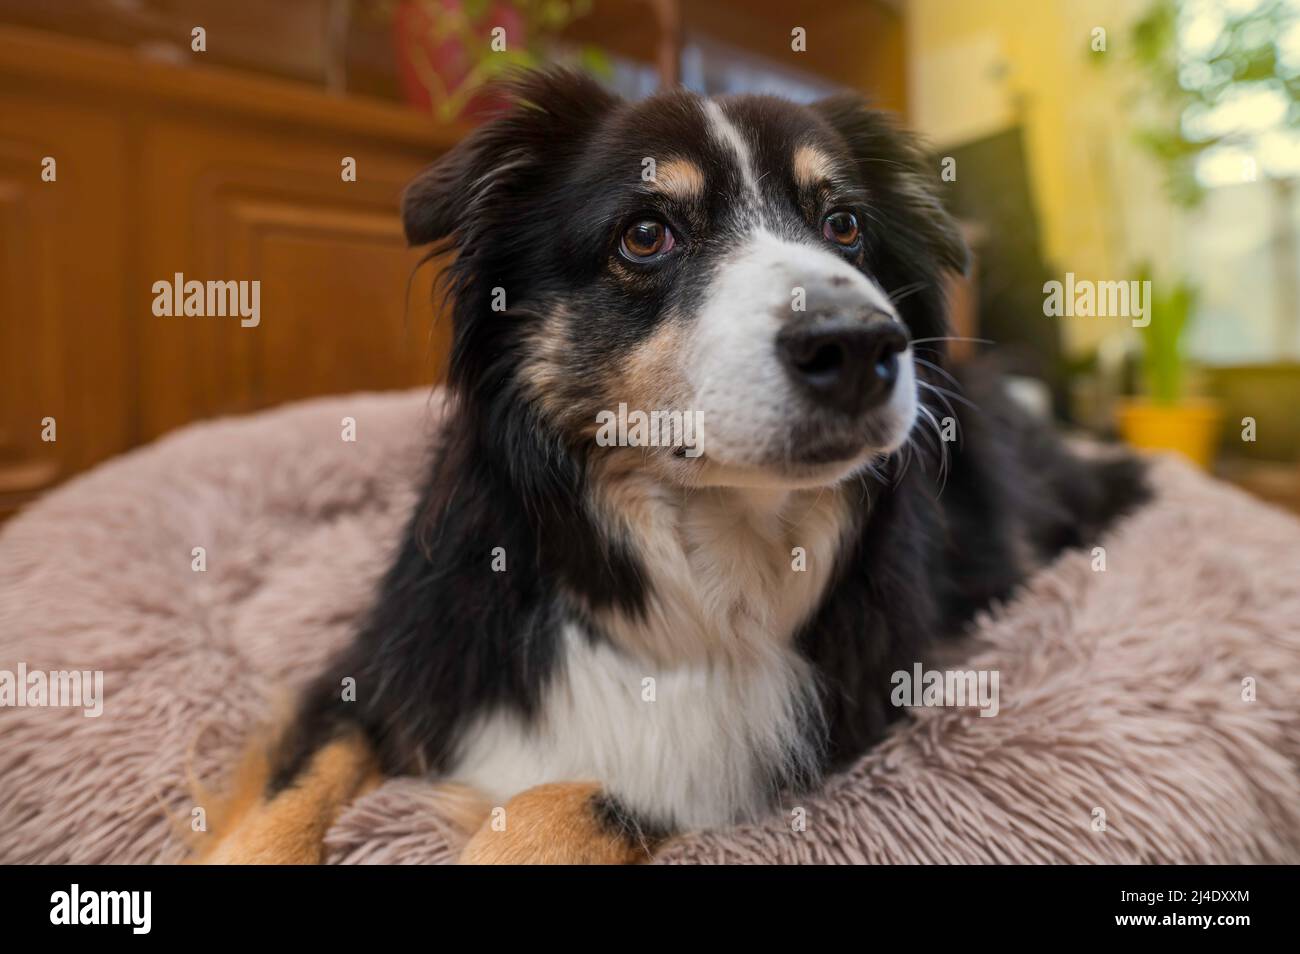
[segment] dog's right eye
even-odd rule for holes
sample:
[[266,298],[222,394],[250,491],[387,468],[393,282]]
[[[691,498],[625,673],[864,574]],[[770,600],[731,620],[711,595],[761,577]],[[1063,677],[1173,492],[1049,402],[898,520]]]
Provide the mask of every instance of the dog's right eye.
[[861,234],[857,218],[853,213],[844,211],[836,211],[827,215],[823,221],[823,235],[829,240],[844,248],[850,248],[856,245]]
[[634,223],[624,231],[620,245],[620,252],[626,258],[635,262],[643,262],[659,257],[672,249],[675,243],[674,236],[667,225],[655,219],[643,219]]

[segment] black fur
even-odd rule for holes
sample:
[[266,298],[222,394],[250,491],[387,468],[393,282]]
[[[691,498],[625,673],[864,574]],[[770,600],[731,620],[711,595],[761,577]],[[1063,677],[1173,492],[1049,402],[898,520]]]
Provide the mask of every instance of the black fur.
[[963,439],[942,476],[912,465],[893,488],[876,493],[854,550],[842,565],[838,583],[799,637],[804,653],[819,666],[829,726],[828,766],[839,768],[866,750],[902,711],[888,703],[888,674],[908,670],[938,639],[959,634],[975,612],[1010,596],[1034,561],[1047,561],[1064,549],[1092,542],[1113,519],[1148,499],[1141,463],[1128,455],[1087,462],[1071,454],[1053,433],[1010,402],[996,382],[977,371],[962,376],[963,392],[974,407],[954,405]]
[[[621,276],[602,224],[638,210],[608,169],[650,154],[672,154],[686,140],[710,170],[717,169],[676,93],[634,110],[580,77],[556,70],[527,77],[515,90],[521,105],[475,134],[410,187],[402,204],[408,238],[456,252],[449,276],[455,323],[450,378],[457,404],[433,460],[424,494],[356,640],[309,689],[276,757],[272,792],[290,784],[317,747],[347,726],[364,728],[388,774],[446,771],[468,723],[499,706],[529,718],[559,665],[558,623],[610,606],[635,615],[644,604],[646,581],[638,553],[594,524],[586,508],[588,448],[571,422],[546,417],[528,397],[519,369],[531,346],[528,334],[557,303],[580,302],[586,311],[618,318],[565,338],[562,402],[585,421],[612,360],[650,335],[667,312],[689,306],[710,266],[707,256],[682,261],[650,276]],[[940,479],[939,453],[911,463],[896,455],[879,481],[865,481],[856,541],[844,554],[820,607],[795,639],[818,673],[826,717],[825,738],[816,740],[829,768],[844,764],[873,744],[900,710],[889,706],[890,673],[910,667],[936,639],[958,633],[975,610],[1008,596],[1025,574],[1024,546],[1043,559],[1087,542],[1145,495],[1139,466],[1128,459],[1094,464],[1078,459],[1004,400],[996,386],[967,380],[966,395],[980,410],[957,409],[962,437]],[[922,150],[884,116],[842,96],[807,109],[755,96],[734,101],[735,113],[763,131],[758,162],[772,162],[800,136],[813,138],[851,163],[874,213],[889,229],[872,230],[856,264],[898,295],[898,309],[916,340],[945,335],[942,273],[967,264],[960,233],[936,201]],[[714,196],[698,208],[675,211],[686,237],[727,216]],[[660,835],[659,819],[636,820],[605,806],[601,814],[622,830]],[[790,213],[779,225],[794,234],[805,228],[797,197],[772,194]],[[490,550],[500,545],[508,554],[510,573],[489,573]],[[489,301],[498,286],[509,290],[509,311],[493,312]],[[343,678],[357,680],[357,702],[340,701]],[[950,413],[941,396],[927,391],[924,400],[941,417]],[[927,355],[942,365],[943,342],[929,341]],[[789,189],[773,176],[764,189]],[[795,787],[813,779],[784,778]]]
[[653,846],[669,837],[672,833],[670,829],[646,821],[628,810],[615,799],[604,792],[593,797],[591,809],[593,816],[602,829],[614,837],[631,845],[645,850],[648,856]]

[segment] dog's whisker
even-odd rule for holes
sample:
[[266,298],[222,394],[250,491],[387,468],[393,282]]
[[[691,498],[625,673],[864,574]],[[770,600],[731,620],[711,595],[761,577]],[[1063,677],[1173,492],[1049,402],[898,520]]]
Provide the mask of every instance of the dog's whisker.
[[[917,384],[945,398],[950,398],[959,402],[975,411],[980,411],[980,407],[965,397],[959,394],[929,382],[922,381],[918,379]],[[951,405],[948,405],[950,411],[952,410]]]
[[916,282],[908,285],[904,285],[887,293],[887,297],[892,304],[896,304],[910,296],[928,287],[928,283],[922,282]]
[[941,375],[959,389],[962,387],[961,383],[950,373],[938,365],[925,359],[914,356],[915,361],[925,367]]
[[947,341],[961,341],[995,345],[998,343],[990,339],[958,336],[934,336],[932,337],[913,339],[912,344],[920,344],[932,342]]
[[897,488],[909,469],[914,455],[914,450],[911,440],[911,435],[909,434],[897,456],[901,461],[901,465],[894,466],[894,476],[893,487]]
[[921,404],[920,410],[934,429],[940,455],[940,478],[941,484],[938,497],[942,497],[943,492],[946,488],[949,466],[947,442],[943,440],[942,431],[931,409]]
[[956,418],[956,413],[948,399],[943,393],[927,383],[919,380],[917,382],[918,387],[924,388],[934,394],[943,405],[946,410],[951,417]]

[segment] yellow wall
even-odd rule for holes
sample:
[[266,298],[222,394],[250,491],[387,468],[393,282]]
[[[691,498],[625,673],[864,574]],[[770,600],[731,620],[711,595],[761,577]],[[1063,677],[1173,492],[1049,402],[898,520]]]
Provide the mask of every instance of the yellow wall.
[[[1145,256],[1160,266],[1173,261],[1173,216],[1162,196],[1159,170],[1133,146],[1131,117],[1126,108],[1138,81],[1123,59],[1130,21],[1146,7],[1146,0],[910,0],[907,4],[910,121],[938,147],[957,144],[1021,123],[1048,263],[1059,274],[1072,270],[1080,279],[1113,280],[1133,278],[1132,264]],[[1113,323],[1066,320],[1065,339],[1072,351],[1090,347],[1103,335],[1120,331]],[[1090,51],[1093,28],[1106,29],[1106,53]],[[1097,57],[1110,57],[1099,69]]]

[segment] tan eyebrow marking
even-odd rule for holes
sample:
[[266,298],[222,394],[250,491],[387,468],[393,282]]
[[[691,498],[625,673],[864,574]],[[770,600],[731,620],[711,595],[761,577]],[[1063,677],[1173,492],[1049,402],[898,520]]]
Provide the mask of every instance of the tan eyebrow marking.
[[795,151],[793,158],[793,173],[795,181],[800,187],[810,189],[833,177],[834,163],[830,156],[816,147],[808,145],[801,145]]
[[652,188],[675,199],[689,201],[703,196],[705,187],[704,173],[698,166],[689,160],[677,158],[658,163],[655,174],[655,178],[650,184]]

